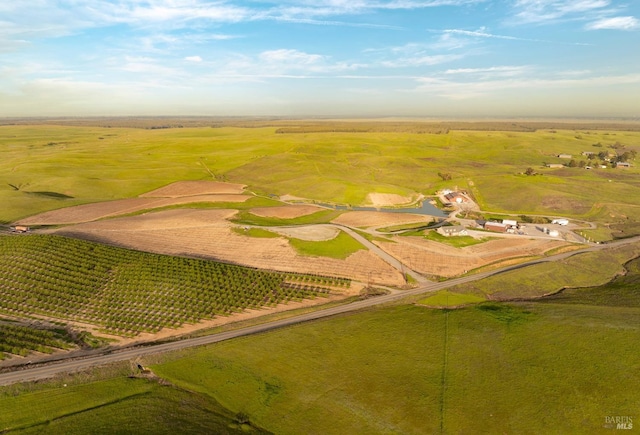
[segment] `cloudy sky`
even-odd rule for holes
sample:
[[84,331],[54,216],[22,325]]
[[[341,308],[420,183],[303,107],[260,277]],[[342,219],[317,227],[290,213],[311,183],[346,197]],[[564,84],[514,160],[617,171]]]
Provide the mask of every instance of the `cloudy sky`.
[[640,0],[630,0],[124,0],[9,0],[0,2],[0,116],[117,115],[230,115],[471,117],[540,116],[640,117]]

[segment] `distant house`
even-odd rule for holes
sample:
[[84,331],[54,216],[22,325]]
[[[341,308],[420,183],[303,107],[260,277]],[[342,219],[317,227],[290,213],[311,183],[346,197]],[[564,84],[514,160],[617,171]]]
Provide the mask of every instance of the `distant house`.
[[572,155],[570,154],[561,154],[557,155],[558,158],[567,159],[571,159],[572,157]]
[[484,229],[489,231],[500,232],[504,233],[507,232],[508,226],[503,223],[487,221],[484,225]]
[[552,224],[564,225],[568,225],[569,224],[569,220],[568,219],[560,218],[561,219],[556,219],[552,220]]
[[563,168],[564,166],[563,164],[557,163],[551,163],[547,164],[547,167],[552,168]]
[[616,164],[616,168],[630,168],[631,166],[631,164],[627,162],[617,162]]
[[449,202],[450,203],[455,203],[459,204],[469,202],[468,198],[460,193],[458,192],[449,192],[444,195],[445,200]]
[[437,229],[437,232],[442,235],[447,236],[459,236],[468,235],[468,231],[467,230],[464,226],[460,225],[456,225],[452,226],[443,226]]
[[17,225],[13,227],[10,229],[14,232],[21,233],[25,233],[30,231],[30,228],[27,226],[21,225]]

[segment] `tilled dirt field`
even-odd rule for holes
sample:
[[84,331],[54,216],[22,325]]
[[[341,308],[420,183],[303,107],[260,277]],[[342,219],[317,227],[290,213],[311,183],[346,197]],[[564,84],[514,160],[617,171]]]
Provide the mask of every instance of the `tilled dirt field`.
[[432,217],[424,215],[404,213],[395,213],[372,211],[351,211],[342,214],[331,222],[353,227],[363,228],[380,227],[424,222],[426,224],[433,221]]
[[149,252],[205,258],[265,269],[336,276],[385,285],[404,285],[404,280],[400,272],[369,251],[358,251],[344,260],[322,257],[301,256],[291,247],[285,238],[255,238],[238,234],[232,231],[232,224],[225,220],[235,214],[236,210],[192,210],[176,209],[136,216],[110,219],[105,221],[85,223],[64,228],[56,231],[58,234],[69,235]]
[[381,193],[369,193],[367,196],[367,201],[375,207],[400,205],[409,204],[412,202],[412,198],[403,196],[397,194]]
[[394,237],[394,242],[376,242],[377,245],[406,264],[412,269],[424,274],[448,277],[457,276],[470,270],[494,263],[508,260],[509,258],[539,256],[550,250],[569,245],[564,242],[545,239],[500,239],[488,241],[482,244],[459,248],[428,240],[418,237]]
[[241,184],[230,183],[211,181],[179,181],[141,195],[141,197],[175,197],[201,195],[214,194],[243,194],[246,186]]
[[294,227],[284,227],[276,229],[272,228],[270,231],[286,236],[308,241],[324,241],[334,239],[339,234],[340,230],[334,226],[322,225],[312,225],[314,226]]
[[244,202],[252,196],[246,195],[225,194],[215,195],[208,195],[168,198],[142,198],[142,197],[96,203],[74,206],[43,213],[20,220],[18,223],[24,225],[57,225],[89,222],[108,217],[137,212],[150,209],[182,204],[214,202]]

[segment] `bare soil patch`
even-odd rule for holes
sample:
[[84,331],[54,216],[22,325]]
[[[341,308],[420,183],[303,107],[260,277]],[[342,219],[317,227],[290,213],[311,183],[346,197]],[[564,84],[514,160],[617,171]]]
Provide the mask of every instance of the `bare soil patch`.
[[20,220],[18,224],[29,225],[58,225],[88,222],[109,217],[175,205],[182,205],[192,203],[221,202],[244,202],[252,196],[246,195],[222,194],[224,195],[205,195],[170,198],[134,198],[80,205],[51,211],[43,213]]
[[280,228],[272,228],[269,230],[282,235],[308,241],[324,241],[333,239],[338,235],[340,231],[338,228],[332,226],[316,225],[311,226]]
[[423,222],[427,224],[433,221],[432,217],[424,215],[405,213],[395,213],[371,211],[350,211],[342,214],[331,222],[334,223],[354,227],[364,228],[389,226]]
[[139,195],[142,197],[175,197],[201,195],[214,194],[243,194],[246,186],[241,184],[229,183],[213,181],[179,181],[149,192]]
[[301,197],[300,197],[288,194],[286,194],[281,196],[280,195],[280,200],[285,201],[305,201],[309,199]]
[[251,209],[251,213],[257,216],[264,217],[269,217],[285,219],[291,219],[315,213],[326,209],[313,205],[284,205],[286,206],[274,207],[260,207]]
[[550,250],[568,246],[567,242],[544,239],[502,239],[492,240],[482,244],[459,248],[428,240],[418,237],[393,237],[395,243],[387,242],[376,242],[377,245],[415,270],[424,274],[448,277],[457,276],[471,270],[491,264],[506,261],[514,257],[522,258],[542,255]]
[[382,193],[369,193],[367,196],[367,201],[375,207],[389,206],[402,205],[406,205],[412,203],[413,199],[412,198],[396,194]]
[[226,220],[235,214],[235,210],[176,209],[141,215],[80,224],[56,230],[57,233],[144,251],[172,255],[204,258],[264,269],[325,275],[349,278],[358,281],[376,283],[382,285],[400,286],[404,284],[404,280],[400,272],[369,251],[359,251],[343,260],[323,257],[300,256],[285,238],[256,238],[239,234],[232,230],[233,224]]

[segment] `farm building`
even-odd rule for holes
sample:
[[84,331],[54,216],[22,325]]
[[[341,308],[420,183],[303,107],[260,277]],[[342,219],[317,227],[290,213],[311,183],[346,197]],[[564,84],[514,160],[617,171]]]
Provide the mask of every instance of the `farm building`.
[[484,223],[484,229],[487,230],[497,232],[507,232],[507,230],[508,226],[503,223],[497,222],[493,222],[489,221]]
[[11,226],[11,231],[19,233],[25,233],[30,231],[30,228],[27,226],[21,225],[17,225],[12,227]]
[[442,235],[447,236],[457,236],[468,235],[468,231],[467,230],[464,226],[460,225],[456,225],[452,226],[444,226],[437,229],[437,232]]
[[616,168],[630,168],[631,166],[631,164],[627,162],[617,162],[616,164]]
[[570,154],[558,154],[557,156],[558,158],[567,159],[571,159],[572,157],[572,155]]
[[547,167],[552,168],[562,168],[565,166],[562,164],[549,163],[548,165],[547,163]]
[[552,220],[552,224],[564,225],[568,225],[570,220],[562,218],[560,219],[556,219]]
[[456,203],[458,204],[465,203],[469,202],[469,199],[461,193],[459,192],[449,192],[444,195],[445,200],[449,202],[450,203]]
[[502,223],[506,225],[507,227],[516,228],[518,227],[518,222],[515,220],[504,219],[503,221],[502,219]]

